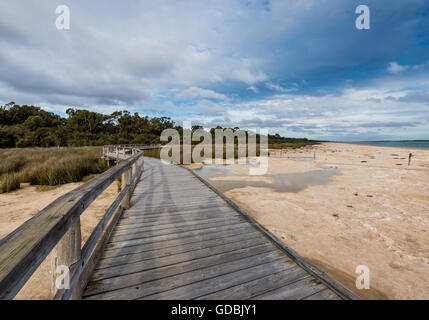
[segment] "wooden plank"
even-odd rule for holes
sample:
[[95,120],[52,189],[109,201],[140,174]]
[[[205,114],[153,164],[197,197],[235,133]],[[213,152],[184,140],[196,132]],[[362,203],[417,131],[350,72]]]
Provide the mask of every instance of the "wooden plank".
[[190,261],[204,258],[212,256],[216,256],[218,261],[222,261],[230,259],[230,257],[235,257],[241,255],[248,255],[248,256],[270,251],[274,249],[272,245],[267,243],[263,243],[248,247],[249,248],[235,248],[235,250],[231,250],[224,252],[225,249],[219,253],[214,252],[213,254],[209,251],[216,251],[212,249],[207,250],[203,249],[195,251],[173,255],[155,259],[134,262],[95,270],[92,276],[92,280],[96,281],[97,280],[120,276],[140,272],[146,270],[159,268],[165,266],[178,264],[182,262]]
[[252,232],[251,228],[245,227],[245,228],[229,230],[224,232],[216,233],[205,234],[176,239],[169,240],[157,242],[137,243],[131,246],[126,246],[123,244],[119,246],[116,243],[114,247],[106,248],[104,252],[103,257],[108,257],[117,256],[139,252],[146,251],[158,250],[164,248],[168,249],[168,248],[180,246],[185,246],[191,244],[196,245],[194,244],[212,243],[208,241],[211,241],[217,240],[222,241],[222,239],[236,236],[251,235],[255,237],[261,236]]
[[255,296],[268,292],[308,276],[308,273],[300,267],[294,264],[289,268],[281,272],[273,273],[261,278],[241,284],[232,286],[222,290],[217,291],[197,297],[198,300],[239,300],[250,299]]
[[103,232],[99,240],[96,244],[93,251],[90,255],[86,262],[82,267],[82,272],[79,278],[78,283],[80,287],[80,294],[82,295],[86,287],[90,277],[96,265],[99,260],[102,253],[102,249],[104,248],[106,243],[108,239],[111,235],[112,230],[116,224],[118,219],[123,211],[123,208],[119,207]]
[[[279,251],[262,253],[257,255],[247,256],[244,253],[241,259],[238,255],[229,260],[219,264],[212,265],[219,262],[217,257],[204,258],[206,262],[196,260],[162,268],[150,270],[143,272],[108,279],[92,283],[90,282],[85,293],[85,298],[94,300],[103,299],[137,299],[149,295],[169,290],[192,283],[255,266],[269,262],[282,259],[278,252]],[[95,293],[99,294],[93,295]]]
[[126,261],[135,255],[141,255],[142,259],[148,257],[155,258],[173,255],[174,254],[183,253],[191,251],[214,247],[233,243],[248,242],[255,242],[260,241],[260,237],[255,237],[253,234],[243,233],[241,234],[208,240],[201,242],[196,242],[184,244],[178,243],[173,246],[166,246],[163,244],[153,247],[136,246],[134,250],[124,254],[125,253],[119,251],[117,252],[107,251],[100,260],[99,267],[101,267],[106,263],[113,263],[116,261]]
[[146,213],[139,210],[131,211],[132,208],[128,210],[123,216],[122,220],[131,219],[149,219],[154,218],[158,219],[167,218],[184,217],[188,215],[200,215],[212,213],[215,214],[228,214],[239,215],[233,210],[226,205],[224,206],[218,206],[212,207],[212,206],[205,208],[197,208],[178,211],[174,210],[168,212],[162,213],[163,212],[157,213]]
[[166,232],[166,233],[187,231],[205,229],[220,226],[232,224],[242,223],[244,222],[241,217],[229,218],[225,217],[225,218],[216,219],[212,219],[212,221],[202,220],[204,222],[189,222],[173,224],[161,225],[157,225],[143,226],[135,224],[133,228],[128,225],[128,228],[122,229],[117,228],[115,232],[115,236],[134,234],[132,235],[143,233]]
[[133,204],[134,210],[138,210],[142,209],[143,211],[147,209],[149,210],[153,208],[157,209],[161,209],[165,208],[172,207],[178,208],[199,205],[205,205],[205,206],[209,205],[216,206],[214,205],[225,204],[221,199],[203,197],[188,197],[185,199],[143,199],[138,202]]
[[[200,296],[222,290],[229,287],[242,284],[251,281],[262,278],[269,275],[289,269],[294,267],[294,264],[287,264],[282,260],[277,260],[275,261],[266,263],[216,277],[204,280],[174,289],[143,297],[144,300],[171,300],[194,299]],[[259,283],[260,285],[265,286],[265,283]]]
[[218,205],[224,205],[224,202],[219,199],[208,200],[206,201],[203,199],[193,199],[187,200],[188,199],[180,201],[169,201],[171,202],[162,201],[158,203],[154,203],[147,201],[142,202],[144,203],[135,203],[133,206],[134,210],[140,210],[141,212],[148,213],[151,211],[156,210],[159,212],[171,209],[176,211],[180,211],[184,209],[191,208],[197,208],[214,207]]
[[[80,264],[81,258],[81,230],[80,219],[77,219],[72,226],[54,248],[51,253],[51,297],[54,298],[59,290],[66,288],[70,284],[64,283],[66,279],[70,279],[70,270],[72,270],[74,266]],[[70,297],[74,300],[81,299],[81,294],[80,289],[78,290],[74,290]],[[65,274],[69,275],[64,278]]]
[[306,300],[341,300],[341,298],[330,289],[325,289],[323,290],[318,292],[303,299]]
[[[121,190],[123,190],[130,185],[131,181],[131,174],[132,166],[131,168],[123,172],[121,176]],[[130,200],[131,196],[130,192],[127,192],[123,199],[121,203],[121,206],[125,209],[129,209],[130,205]]]
[[309,275],[309,276],[301,280],[295,282],[261,295],[259,295],[251,299],[262,300],[297,300],[302,299],[310,295],[320,291],[326,288],[326,287],[320,280],[313,277]]
[[[147,189],[143,189],[139,186],[136,190],[136,194],[140,197],[137,199],[169,199],[174,198],[181,199],[181,196],[185,195],[195,197],[199,197],[203,196],[207,198],[219,199],[216,194],[209,190],[204,187],[197,188],[201,184],[195,179],[188,181],[182,180],[180,184],[175,185],[167,181],[163,180],[161,186],[153,186]],[[188,187],[184,186],[183,183],[188,184]]]
[[147,208],[138,206],[134,204],[132,213],[133,212],[137,210],[141,212],[141,213],[154,214],[158,214],[176,212],[192,210],[200,210],[214,208],[223,207],[227,207],[224,203],[220,202],[216,203],[212,203],[200,204],[196,203],[187,205],[176,206],[172,205],[161,207]]
[[158,230],[151,232],[145,232],[132,234],[122,235],[118,235],[113,234],[112,238],[110,239],[109,243],[120,243],[141,240],[149,239],[149,242],[161,241],[169,239],[175,239],[183,237],[205,233],[217,232],[244,227],[248,226],[246,222],[240,222],[233,224],[229,224],[208,228],[204,228],[196,230],[190,230],[182,227],[180,232],[172,232],[168,230]]
[[[151,198],[155,196],[159,196],[160,192],[162,192],[164,196],[176,197],[180,197],[182,195],[189,195],[190,192],[196,192],[192,195],[203,195],[211,197],[216,197],[216,194],[211,191],[204,186],[199,188],[200,184],[197,180],[194,179],[189,181],[183,181],[175,186],[171,183],[169,181],[163,180],[161,185],[157,187],[152,185],[144,188],[140,185],[136,190],[136,195],[140,196],[140,198]],[[183,182],[189,183],[189,186],[183,186]],[[168,184],[168,187],[165,186]]]
[[[144,261],[155,260],[165,259],[178,261],[179,260],[186,261],[219,254],[221,253],[232,252],[238,250],[266,244],[266,242],[260,238],[253,238],[246,241],[243,240],[239,242],[227,243],[214,246],[204,246],[204,248],[200,248],[193,250],[187,250],[183,252],[177,252],[173,250],[162,251],[162,250],[154,252],[155,251],[137,253],[120,256],[102,260],[97,266],[97,270]],[[183,251],[183,247],[180,247],[180,251]]]
[[215,219],[225,219],[229,217],[237,217],[235,218],[241,217],[234,213],[229,214],[216,212],[215,210],[210,212],[202,212],[200,213],[196,212],[190,215],[170,216],[154,218],[144,218],[144,216],[131,219],[130,218],[122,219],[120,224],[117,229],[119,230],[128,228],[136,225],[143,226],[160,226],[172,224],[189,222],[193,222],[197,223],[199,221],[203,222],[208,221]]

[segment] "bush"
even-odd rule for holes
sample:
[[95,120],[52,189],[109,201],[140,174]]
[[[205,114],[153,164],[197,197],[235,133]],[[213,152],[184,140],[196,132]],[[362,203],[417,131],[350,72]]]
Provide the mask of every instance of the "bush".
[[1,180],[0,189],[0,193],[4,193],[12,191],[20,188],[20,182],[19,182],[15,173],[7,173],[9,174],[4,174],[0,179]]
[[82,181],[85,176],[92,174],[98,174],[103,172],[109,168],[108,164],[101,159],[101,148],[97,147],[82,147],[78,148],[37,148],[15,149],[8,149],[0,150],[0,157],[2,160],[0,163],[0,176],[3,174],[2,183],[6,192],[13,190],[14,180],[18,183],[23,182],[28,182],[33,185],[50,185],[50,186]]

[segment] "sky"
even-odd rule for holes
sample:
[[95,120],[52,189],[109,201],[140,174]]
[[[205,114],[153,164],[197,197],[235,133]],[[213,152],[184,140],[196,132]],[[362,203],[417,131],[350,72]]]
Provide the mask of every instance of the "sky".
[[[0,106],[12,101],[18,104],[31,104],[62,115],[68,107],[83,108],[107,114],[119,109],[151,116],[169,116],[179,124],[186,120],[208,128],[216,126],[264,129],[286,136],[341,141],[404,139],[429,139],[429,1],[425,0],[200,0],[137,0],[117,1],[111,0],[69,1],[1,0],[0,5]],[[358,5],[367,5],[370,10],[370,30],[358,30],[355,25]],[[58,30],[56,9],[60,4],[70,7],[70,30]]]

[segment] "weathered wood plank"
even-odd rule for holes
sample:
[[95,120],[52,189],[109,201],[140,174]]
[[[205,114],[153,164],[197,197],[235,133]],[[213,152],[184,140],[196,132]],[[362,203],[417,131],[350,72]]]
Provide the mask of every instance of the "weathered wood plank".
[[[69,285],[63,282],[70,277],[70,270],[72,270],[74,266],[80,264],[81,258],[81,230],[80,219],[76,219],[75,223],[70,228],[54,248],[51,253],[51,274],[52,278],[51,283],[51,297],[54,298],[59,290],[64,288]],[[80,288],[77,290],[73,290],[71,297],[75,300],[81,298]],[[64,278],[63,275],[67,273],[69,276]]]
[[220,199],[216,199],[204,201],[204,199],[189,199],[191,200],[173,201],[169,202],[163,201],[159,203],[151,203],[147,200],[142,203],[138,203],[133,206],[134,210],[140,210],[148,213],[154,210],[159,210],[156,212],[169,212],[166,210],[177,210],[181,211],[182,210],[191,208],[200,209],[208,207],[215,207],[218,205],[225,205]]
[[302,299],[326,288],[326,286],[319,280],[309,275],[309,276],[303,279],[266,293],[252,298],[258,300],[297,300]]
[[221,262],[225,260],[231,259],[231,257],[236,257],[242,255],[255,255],[262,252],[273,251],[275,248],[270,244],[264,243],[262,244],[258,244],[250,247],[242,248],[231,250],[225,249],[219,253],[214,252],[212,253],[209,251],[217,251],[213,249],[206,250],[202,249],[198,251],[178,254],[155,259],[134,262],[95,270],[92,276],[93,281],[102,279],[120,276],[128,274],[140,272],[146,270],[158,268],[165,266],[178,264],[178,263],[200,259],[212,256],[217,256],[217,261]]
[[104,261],[97,266],[97,270],[100,270],[108,268],[112,271],[112,267],[118,267],[122,266],[125,268],[129,268],[131,263],[133,268],[139,268],[139,265],[145,265],[145,268],[151,264],[174,264],[171,262],[177,263],[185,261],[193,260],[225,253],[230,253],[239,250],[244,250],[260,246],[267,245],[262,239],[250,239],[250,240],[237,243],[229,243],[222,245],[210,247],[207,247],[200,249],[167,255],[150,255],[146,252],[138,254],[128,255],[126,257],[122,256],[121,258],[109,261]]
[[148,208],[136,206],[133,207],[134,210],[139,210],[141,214],[142,213],[153,214],[159,214],[176,212],[194,210],[200,210],[218,208],[227,208],[227,206],[223,203],[216,203],[198,204],[194,203],[196,204],[193,204],[178,206],[171,205],[166,207]]
[[181,244],[171,247],[160,246],[155,249],[143,251],[135,251],[122,255],[117,254],[109,257],[103,257],[100,261],[97,267],[101,268],[133,262],[164,257],[187,252],[199,250],[208,250],[212,248],[218,251],[220,246],[234,250],[234,247],[241,247],[264,243],[262,239],[254,236],[253,234],[240,234],[240,235],[229,237],[187,244]]
[[228,299],[233,300],[246,300],[258,295],[268,292],[308,276],[308,273],[298,266],[294,264],[289,268],[288,268],[283,271],[269,274],[268,276],[262,277],[255,280],[232,286],[222,290],[217,291],[197,297],[198,300],[224,300]]
[[[197,269],[187,272],[183,272],[185,264],[156,269],[145,272],[107,279],[98,283],[89,284],[87,289],[89,289],[88,293],[97,291],[105,293],[86,297],[90,299],[137,299],[149,295],[169,290],[195,282],[244,269],[254,266],[277,260],[282,259],[276,251],[274,252],[268,252],[250,256],[240,259],[236,256],[230,261],[214,265],[218,260],[212,257],[208,267],[201,268],[202,265],[195,261],[187,262],[188,265],[192,265]],[[170,268],[173,275],[165,278],[167,272],[166,268]]]
[[305,298],[302,300],[341,300],[341,298],[331,290],[329,289],[325,289],[321,291],[320,291]]
[[179,218],[194,215],[192,216],[198,215],[196,216],[207,214],[225,214],[238,215],[237,213],[227,206],[213,206],[201,208],[196,208],[185,210],[180,211],[174,210],[168,212],[148,213],[143,212],[139,210],[133,211],[127,210],[127,211],[122,218],[123,220],[130,219],[156,219],[169,218],[167,219]]
[[162,248],[168,248],[191,244],[204,243],[215,240],[221,240],[228,237],[248,235],[256,236],[248,226],[238,229],[229,230],[217,233],[201,234],[183,238],[154,242],[143,240],[138,240],[132,243],[127,243],[129,242],[111,244],[110,247],[106,247],[104,253],[103,257],[109,257],[144,251],[150,251]]
[[186,216],[172,217],[172,216],[161,218],[146,218],[142,217],[134,219],[121,219],[121,224],[117,228],[117,230],[121,230],[131,228],[134,226],[159,226],[159,227],[171,225],[175,225],[181,223],[202,223],[217,219],[240,218],[240,216],[236,214],[221,214],[214,212],[209,213],[201,212],[201,214]]
[[171,300],[194,299],[200,296],[218,291],[233,286],[238,285],[276,273],[282,271],[293,268],[294,264],[288,264],[281,260],[275,260],[277,261],[270,262],[260,265],[233,272],[216,277],[194,283],[189,285],[178,287],[178,288],[152,295],[145,296],[143,299],[164,300]]
[[109,244],[119,243],[130,242],[141,240],[149,240],[146,242],[151,242],[167,240],[190,236],[200,234],[207,233],[218,232],[245,227],[248,227],[248,224],[244,222],[237,223],[209,228],[205,228],[196,230],[183,230],[179,232],[174,232],[163,230],[159,230],[151,232],[145,232],[133,234],[124,235],[120,235],[116,236],[115,233],[110,240]]
[[134,228],[129,227],[124,229],[117,228],[114,235],[128,235],[130,234],[137,235],[141,233],[166,232],[166,233],[187,231],[205,229],[226,225],[230,225],[244,222],[243,220],[237,217],[229,218],[224,218],[218,219],[212,219],[213,221],[201,220],[204,222],[189,222],[163,225],[157,226],[158,225],[142,226],[135,223]]
[[[156,280],[166,279],[165,282],[169,282],[171,277],[177,277],[173,279],[191,281],[184,284],[192,283],[192,276],[194,276],[194,283],[200,280],[207,279],[204,275],[208,272],[214,274],[223,274],[239,270],[242,268],[250,267],[279,259],[278,253],[267,252],[250,257],[243,252],[239,255],[231,256],[229,260],[224,259],[223,263],[219,264],[217,256],[208,257],[202,259],[189,261],[177,264],[149,270],[137,273],[95,281],[91,281],[88,285],[85,295],[88,296],[96,294],[105,293],[123,288],[131,287],[135,285],[139,285]],[[152,288],[151,292],[155,293],[160,291],[155,291]],[[102,298],[100,295],[94,299]],[[199,272],[194,274],[194,271]]]

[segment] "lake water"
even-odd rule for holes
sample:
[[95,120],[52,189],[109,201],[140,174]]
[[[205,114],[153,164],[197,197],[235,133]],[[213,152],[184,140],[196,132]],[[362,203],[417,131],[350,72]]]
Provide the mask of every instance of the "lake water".
[[[248,187],[248,186],[262,188],[270,188],[278,192],[297,192],[313,185],[320,185],[328,183],[332,176],[339,174],[339,170],[335,168],[326,168],[322,167],[318,170],[314,170],[306,172],[300,173],[276,174],[277,175],[267,174],[260,177],[269,177],[274,179],[274,183],[269,183],[262,181],[228,180],[210,180],[209,183],[222,192],[226,192],[233,189]],[[247,175],[240,175],[234,174],[231,170],[217,166],[205,166],[195,172],[207,180],[214,177],[234,176],[235,177],[250,177]]]
[[365,145],[373,146],[390,147],[395,147],[412,148],[425,149],[429,149],[429,140],[421,140],[419,141],[372,141],[350,142],[345,142],[347,143]]

